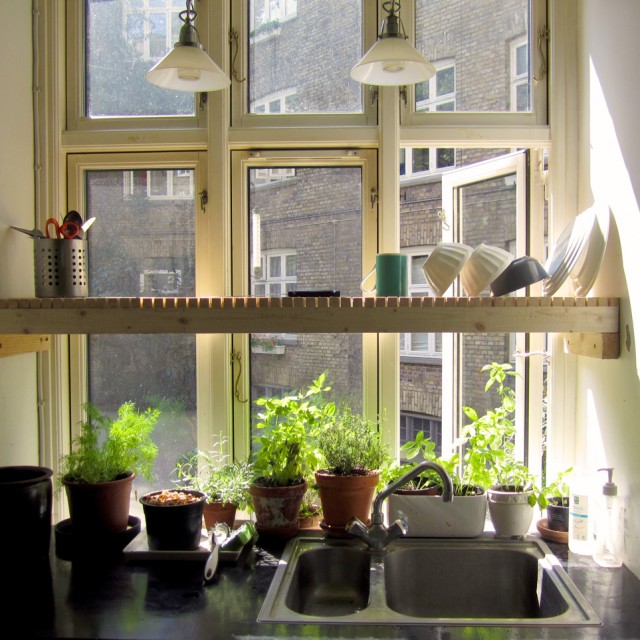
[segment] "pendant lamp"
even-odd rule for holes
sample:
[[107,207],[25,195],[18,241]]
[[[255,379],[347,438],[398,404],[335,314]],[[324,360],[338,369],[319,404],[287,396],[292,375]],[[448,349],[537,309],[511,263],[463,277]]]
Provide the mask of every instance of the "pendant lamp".
[[198,32],[194,24],[197,15],[193,6],[193,0],[187,0],[186,9],[178,14],[184,25],[180,28],[179,41],[174,44],[174,48],[161,60],[145,74],[146,79],[153,84],[168,89],[190,92],[207,92],[225,88],[230,85],[230,81],[217,64],[209,57],[200,44]]
[[364,84],[392,86],[413,84],[427,80],[435,75],[436,71],[435,67],[410,44],[399,15],[400,5],[396,0],[383,3],[383,8],[388,14],[382,22],[381,31],[376,42],[356,65],[351,69],[350,76],[355,80]]

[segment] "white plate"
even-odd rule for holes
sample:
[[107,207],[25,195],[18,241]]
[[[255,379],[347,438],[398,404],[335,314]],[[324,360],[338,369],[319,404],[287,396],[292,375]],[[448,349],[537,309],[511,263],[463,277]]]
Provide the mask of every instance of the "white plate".
[[559,289],[575,267],[589,238],[596,219],[594,209],[588,209],[576,217],[562,232],[555,245],[553,253],[545,265],[545,268],[550,275],[543,283],[543,295],[551,296]]
[[575,295],[583,298],[589,292],[596,280],[604,255],[608,238],[610,218],[609,206],[601,204],[592,206],[595,216],[595,220],[583,251],[570,275]]

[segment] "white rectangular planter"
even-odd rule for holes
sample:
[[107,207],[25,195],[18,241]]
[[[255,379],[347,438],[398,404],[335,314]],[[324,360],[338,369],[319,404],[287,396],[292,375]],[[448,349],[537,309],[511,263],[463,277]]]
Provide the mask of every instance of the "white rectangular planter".
[[389,523],[400,517],[405,517],[408,524],[408,530],[407,537],[477,537],[484,531],[486,518],[487,504],[486,495],[468,496],[454,496],[451,503],[443,503],[441,496],[396,494],[389,495],[388,502]]

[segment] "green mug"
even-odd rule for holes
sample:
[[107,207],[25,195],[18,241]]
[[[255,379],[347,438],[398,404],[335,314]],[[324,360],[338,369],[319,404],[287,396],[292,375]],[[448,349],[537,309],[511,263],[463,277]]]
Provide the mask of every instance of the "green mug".
[[[386,297],[408,296],[408,260],[406,254],[394,253],[383,253],[376,256],[376,263],[374,267],[364,278],[361,283],[361,290],[365,293],[370,293],[375,289],[377,296]],[[375,271],[376,277],[376,283],[374,288],[368,289],[364,289],[364,284]]]

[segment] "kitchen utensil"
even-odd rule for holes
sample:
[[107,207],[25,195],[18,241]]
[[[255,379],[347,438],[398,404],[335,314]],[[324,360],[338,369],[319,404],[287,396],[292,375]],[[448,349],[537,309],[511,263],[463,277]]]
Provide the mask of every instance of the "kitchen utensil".
[[211,582],[215,575],[219,560],[219,548],[230,535],[230,528],[224,523],[218,523],[212,531],[211,542],[211,552],[206,561],[204,571],[204,581],[207,583]]
[[473,250],[470,246],[460,243],[450,243],[442,242],[437,244],[423,265],[422,269],[427,280],[438,296],[442,296],[453,282],[466,262]]
[[[59,224],[56,219],[52,217],[47,220],[45,225],[46,235],[47,238],[67,239],[74,239],[78,237],[81,230],[80,226],[74,222],[68,221]],[[50,226],[53,226],[55,235],[53,237],[50,231]]]
[[533,284],[548,277],[548,273],[538,260],[529,256],[523,256],[512,261],[500,275],[491,282],[490,287],[493,296],[501,296]]
[[468,296],[471,297],[478,296],[497,277],[504,271],[507,266],[514,258],[512,254],[500,248],[484,244],[480,244],[474,250],[462,268],[460,275],[462,284]]
[[45,234],[41,231],[37,229],[29,230],[17,227],[12,225],[11,228],[27,235],[33,238],[46,238]]
[[71,210],[65,215],[63,219],[63,223],[67,222],[71,222],[75,224],[80,227],[83,225],[83,219],[81,215],[75,210]]

